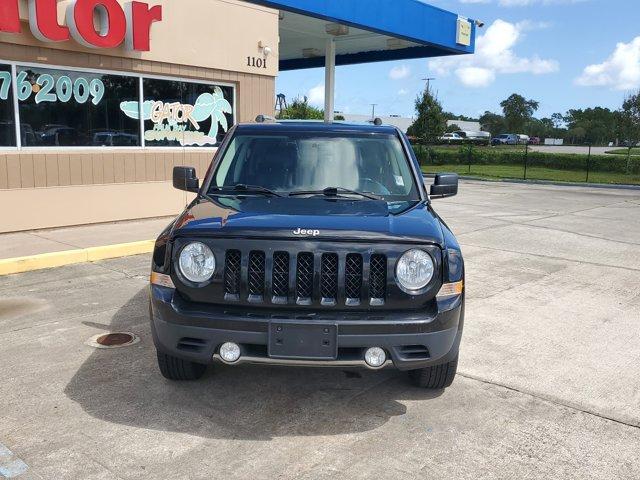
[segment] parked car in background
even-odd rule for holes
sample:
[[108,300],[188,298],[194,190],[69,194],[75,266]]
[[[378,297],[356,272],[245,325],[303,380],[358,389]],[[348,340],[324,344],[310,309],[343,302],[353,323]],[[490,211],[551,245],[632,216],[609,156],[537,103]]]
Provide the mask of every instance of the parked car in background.
[[465,139],[457,133],[445,133],[444,135],[439,138],[440,142],[448,144],[457,143],[462,143]]
[[530,137],[527,135],[522,134],[518,134],[517,137],[518,138],[517,143],[520,144],[526,145],[529,144],[530,140]]
[[476,144],[489,145],[491,142],[491,133],[482,131],[457,131],[453,133],[461,137],[465,141]]
[[491,144],[495,146],[498,145],[517,145],[519,140],[518,135],[512,134],[501,134],[491,140]]
[[541,139],[538,137],[531,137],[529,140],[529,145],[540,145],[541,143]]
[[139,136],[120,132],[114,132],[106,131],[107,132],[94,133],[92,142],[94,146],[138,146],[138,137]]

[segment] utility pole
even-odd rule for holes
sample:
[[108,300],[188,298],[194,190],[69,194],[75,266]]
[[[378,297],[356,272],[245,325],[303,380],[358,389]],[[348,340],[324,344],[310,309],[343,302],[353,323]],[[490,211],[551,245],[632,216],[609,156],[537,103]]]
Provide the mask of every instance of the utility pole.
[[371,104],[372,106],[372,120],[375,120],[375,109],[377,105],[378,104]]
[[423,78],[422,80],[427,82],[426,85],[426,91],[429,92],[430,90],[430,82],[437,79],[434,77],[426,77],[428,78]]

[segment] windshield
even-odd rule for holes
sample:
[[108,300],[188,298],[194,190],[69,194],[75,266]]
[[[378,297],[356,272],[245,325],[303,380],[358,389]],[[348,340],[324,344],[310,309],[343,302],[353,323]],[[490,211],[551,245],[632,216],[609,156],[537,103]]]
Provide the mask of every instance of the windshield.
[[[222,188],[240,185],[259,186],[285,195],[302,191],[321,192],[328,188],[344,189],[364,193],[374,194],[389,202],[419,201],[420,197],[413,178],[410,166],[399,139],[394,135],[299,132],[285,134],[245,135],[239,134],[234,136],[219,163],[209,189],[210,195]],[[351,194],[340,191],[341,196]]]

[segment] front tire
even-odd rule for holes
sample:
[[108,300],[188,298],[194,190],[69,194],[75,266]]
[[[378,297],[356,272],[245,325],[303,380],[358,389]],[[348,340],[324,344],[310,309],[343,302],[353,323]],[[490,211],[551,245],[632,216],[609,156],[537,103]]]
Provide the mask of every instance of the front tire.
[[204,374],[206,370],[206,365],[188,361],[159,352],[157,352],[158,365],[161,373],[167,379],[175,381],[192,381],[200,379]]
[[449,387],[453,382],[457,371],[458,359],[458,354],[454,359],[446,363],[421,369],[409,371],[409,375],[412,381],[416,386],[427,389],[443,389]]

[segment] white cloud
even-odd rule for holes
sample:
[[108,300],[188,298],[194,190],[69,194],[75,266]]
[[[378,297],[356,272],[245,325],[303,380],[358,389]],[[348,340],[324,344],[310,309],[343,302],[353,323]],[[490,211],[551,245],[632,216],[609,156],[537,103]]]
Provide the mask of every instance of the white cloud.
[[618,43],[613,53],[602,63],[589,65],[585,67],[581,76],[576,79],[575,84],[583,86],[607,86],[617,90],[630,90],[640,87],[640,35],[628,43]]
[[[583,2],[589,0],[497,0],[497,2],[500,6],[509,7],[521,7],[532,6],[537,4],[540,5],[574,4]],[[458,0],[464,4],[483,4],[492,3],[493,0]]]
[[487,87],[495,81],[495,72],[489,69],[480,67],[461,67],[455,72],[459,77],[461,82],[466,86],[478,88],[483,87]]
[[406,65],[400,65],[402,66],[397,66],[392,68],[389,73],[389,77],[394,80],[399,80],[407,78],[410,74],[411,73],[411,69]]
[[470,87],[486,87],[493,83],[499,74],[531,73],[537,75],[552,73],[558,70],[559,66],[557,60],[543,59],[538,56],[528,57],[519,57],[513,49],[522,37],[522,32],[535,28],[540,28],[540,24],[530,22],[510,23],[499,19],[489,26],[484,34],[478,37],[476,44],[476,53],[468,56],[444,57],[431,60],[428,67],[438,75],[446,76],[453,72],[463,84]]
[[403,88],[398,91],[398,95],[400,96],[404,96],[408,94],[409,93],[408,90],[407,90]]
[[325,97],[325,84],[319,84],[309,90],[307,94],[309,104],[315,106],[320,107],[324,107]]

